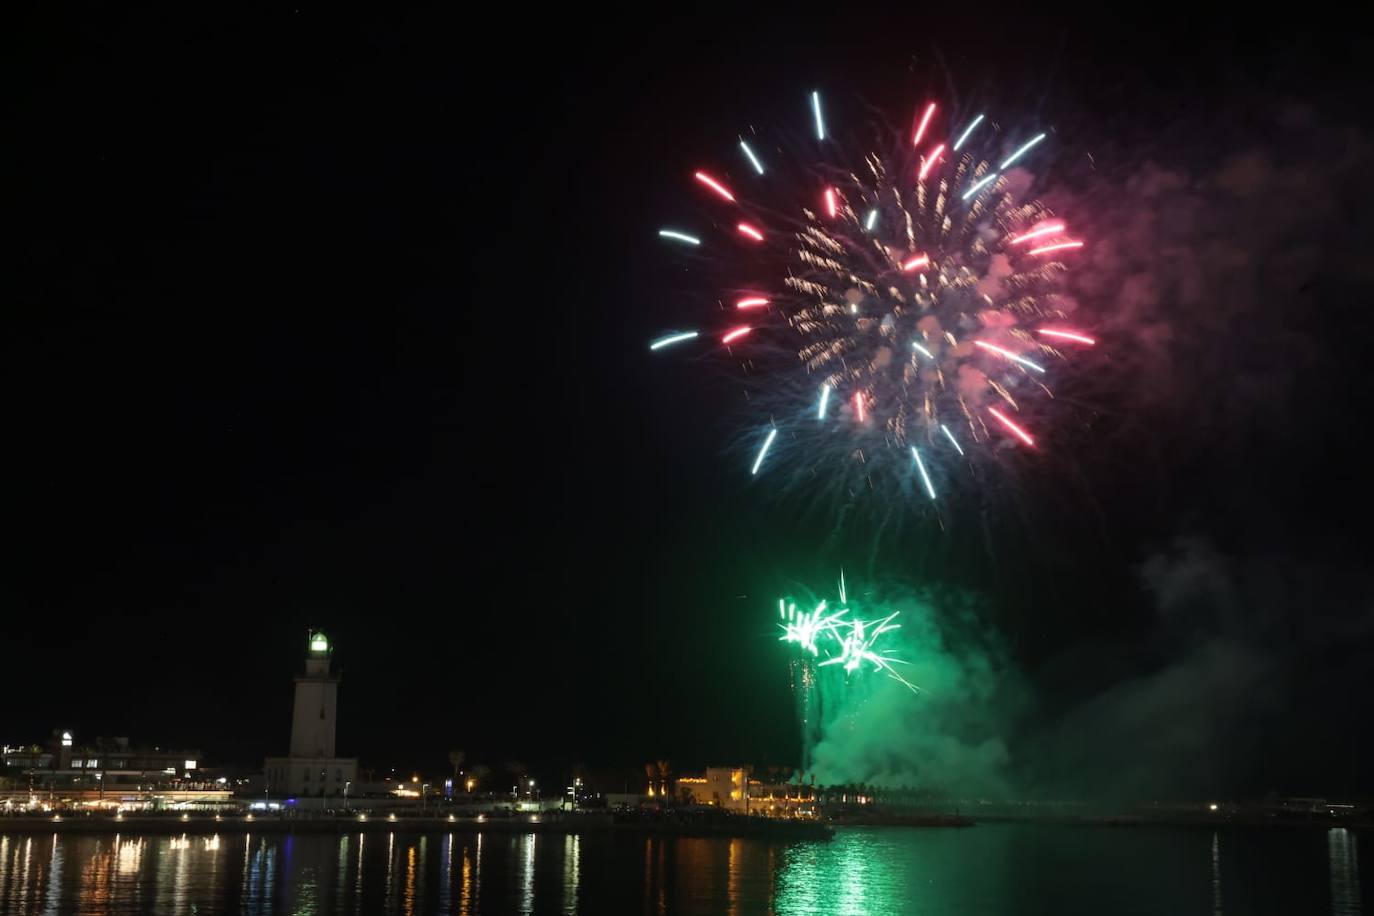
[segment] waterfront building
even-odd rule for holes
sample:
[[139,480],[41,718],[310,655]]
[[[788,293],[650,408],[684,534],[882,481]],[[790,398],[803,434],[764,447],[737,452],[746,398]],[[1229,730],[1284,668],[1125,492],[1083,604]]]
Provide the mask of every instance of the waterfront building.
[[224,804],[232,793],[226,779],[217,778],[202,767],[200,750],[132,745],[128,737],[99,737],[89,741],[80,740],[72,729],[55,729],[47,743],[3,747],[0,751],[0,790],[5,808],[105,808],[125,811]]
[[680,802],[715,807],[737,813],[782,817],[811,817],[815,815],[815,793],[808,787],[783,782],[772,784],[751,777],[752,767],[739,767],[708,767],[703,776],[683,776],[676,779],[677,797]]

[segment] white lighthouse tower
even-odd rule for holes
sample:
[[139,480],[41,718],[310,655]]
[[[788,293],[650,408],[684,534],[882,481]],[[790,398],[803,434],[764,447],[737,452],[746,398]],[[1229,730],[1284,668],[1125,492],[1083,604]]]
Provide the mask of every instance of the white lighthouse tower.
[[268,758],[265,762],[265,777],[269,794],[305,798],[315,797],[328,798],[345,796],[349,783],[356,780],[357,758],[337,758],[335,743],[339,676],[330,673],[331,645],[323,632],[313,630],[309,635],[304,674],[296,676],[289,757]]
[[330,675],[330,647],[327,639],[321,631],[310,634],[309,651],[305,664],[305,674],[295,677],[295,695],[290,746],[290,756],[298,758],[333,758],[335,753],[338,677]]

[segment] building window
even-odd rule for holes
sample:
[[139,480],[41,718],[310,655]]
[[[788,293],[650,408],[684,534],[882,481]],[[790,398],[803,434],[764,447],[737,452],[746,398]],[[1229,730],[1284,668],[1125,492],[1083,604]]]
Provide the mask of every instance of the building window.
[[74,758],[71,762],[71,768],[78,769],[83,768],[84,764],[84,760],[81,758]]
[[95,768],[99,767],[100,762],[98,758],[91,758],[86,760],[86,764],[88,768]]

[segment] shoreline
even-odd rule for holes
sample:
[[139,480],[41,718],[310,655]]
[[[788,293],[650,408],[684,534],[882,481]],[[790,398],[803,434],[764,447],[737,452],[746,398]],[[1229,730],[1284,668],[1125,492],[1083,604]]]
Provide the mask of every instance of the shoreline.
[[831,822],[754,819],[720,822],[621,820],[596,816],[521,818],[473,818],[368,816],[364,821],[356,817],[282,817],[233,815],[219,817],[127,817],[120,818],[75,816],[51,817],[0,817],[0,835],[68,834],[77,835],[106,835],[129,834],[156,836],[266,833],[277,834],[429,833],[550,834],[619,834],[792,840],[824,840],[832,838],[838,828],[899,827],[914,829],[968,828],[983,824],[1033,824],[1047,826],[1096,828],[1245,829],[1291,830],[1344,828],[1356,831],[1374,831],[1374,822],[1335,823],[1297,820],[1287,821],[1240,818],[1200,819],[1131,816],[1035,817],[992,815],[975,819],[967,816],[901,816],[839,820]]
[[124,817],[119,820],[107,817],[63,816],[59,821],[49,817],[22,817],[0,818],[0,834],[43,834],[114,835],[124,833],[144,835],[193,835],[265,833],[288,834],[418,833],[550,833],[623,833],[694,837],[728,837],[791,840],[831,839],[835,829],[827,823],[813,821],[753,820],[730,823],[699,823],[664,821],[616,821],[609,818],[576,816],[561,818],[491,818],[480,821],[473,818],[369,816],[365,821],[358,818],[284,818],[257,816],[250,820],[243,816],[205,817]]

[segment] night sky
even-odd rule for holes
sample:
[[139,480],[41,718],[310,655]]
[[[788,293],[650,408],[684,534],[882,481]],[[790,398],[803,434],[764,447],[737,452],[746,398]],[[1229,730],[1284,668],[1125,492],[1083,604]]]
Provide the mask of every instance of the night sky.
[[[10,230],[3,363],[6,436],[4,742],[43,740],[53,727],[203,748],[207,760],[253,766],[288,743],[291,686],[312,625],[331,635],[342,670],[340,748],[374,768],[444,767],[450,747],[494,766],[516,757],[556,780],[566,764],[794,763],[798,752],[783,651],[771,634],[770,605],[792,582],[826,590],[839,570],[959,595],[1001,647],[1018,700],[999,712],[1016,787],[1104,793],[1125,770],[1140,793],[1368,794],[1374,612],[1366,579],[1372,511],[1365,440],[1371,332],[1371,150],[1362,69],[1374,47],[1330,30],[1241,35],[1158,21],[934,18],[926,11],[820,18],[684,15],[674,20],[467,22],[422,16],[368,20],[305,7],[259,18],[196,20],[108,11],[76,19],[32,19],[6,37],[5,213]],[[666,304],[689,289],[653,232],[692,203],[687,177],[704,162],[735,170],[741,125],[806,130],[806,93],[818,86],[852,124],[957,90],[1055,128],[1061,193],[1121,255],[1075,282],[1115,355],[1071,389],[1067,458],[1028,465],[1005,490],[947,508],[943,531],[917,515],[877,542],[859,518],[834,531],[749,477],[731,444],[735,392],[695,361],[650,359],[644,341],[683,318]]]

